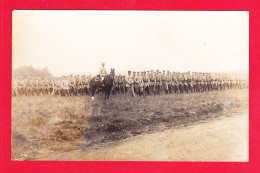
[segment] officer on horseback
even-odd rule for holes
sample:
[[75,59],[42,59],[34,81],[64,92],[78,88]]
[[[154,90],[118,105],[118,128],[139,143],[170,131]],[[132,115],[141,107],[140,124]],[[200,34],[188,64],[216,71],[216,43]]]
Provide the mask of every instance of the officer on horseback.
[[105,63],[103,61],[102,64],[100,65],[102,65],[99,71],[99,75],[101,79],[101,81],[103,81],[105,76],[107,75],[107,72],[105,67]]

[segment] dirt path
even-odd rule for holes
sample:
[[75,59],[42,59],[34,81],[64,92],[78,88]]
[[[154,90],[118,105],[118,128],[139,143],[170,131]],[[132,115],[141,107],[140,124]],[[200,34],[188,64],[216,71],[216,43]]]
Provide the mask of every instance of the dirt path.
[[57,158],[60,160],[120,160],[143,161],[248,161],[248,115],[238,115],[230,117],[223,117],[206,122],[176,129],[171,129],[156,133],[143,135],[135,137],[115,143],[115,142],[107,145],[89,149],[85,151],[73,151],[69,153],[55,154],[49,156],[48,160],[56,160]]

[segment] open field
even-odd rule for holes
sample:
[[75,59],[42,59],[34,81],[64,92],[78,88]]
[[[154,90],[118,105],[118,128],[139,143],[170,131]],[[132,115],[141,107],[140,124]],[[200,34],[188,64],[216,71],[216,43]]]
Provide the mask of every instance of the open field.
[[[224,91],[216,91],[212,92],[156,96],[140,97],[132,98],[125,95],[112,95],[111,100],[104,102],[101,97],[92,102],[89,96],[67,97],[51,96],[29,97],[17,97],[12,99],[12,159],[25,160],[44,160],[48,159],[53,160],[97,160],[112,159],[106,157],[102,158],[81,156],[73,157],[74,153],[86,151],[96,153],[97,148],[108,148],[129,139],[141,138],[145,134],[167,133],[167,129],[180,129],[212,120],[227,116],[235,116],[241,114],[248,116],[248,90],[228,90]],[[154,160],[145,157],[140,160]],[[249,121],[243,123],[247,125]],[[123,160],[128,160],[124,156]]]

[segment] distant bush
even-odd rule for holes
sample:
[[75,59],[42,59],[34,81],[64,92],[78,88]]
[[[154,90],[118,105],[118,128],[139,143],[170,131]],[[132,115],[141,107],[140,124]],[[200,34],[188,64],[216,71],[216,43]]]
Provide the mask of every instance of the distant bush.
[[42,69],[37,69],[31,66],[24,66],[20,67],[18,69],[14,69],[12,75],[15,76],[30,77],[28,76],[35,77],[48,77],[52,76],[52,75],[47,68],[48,67],[46,67]]

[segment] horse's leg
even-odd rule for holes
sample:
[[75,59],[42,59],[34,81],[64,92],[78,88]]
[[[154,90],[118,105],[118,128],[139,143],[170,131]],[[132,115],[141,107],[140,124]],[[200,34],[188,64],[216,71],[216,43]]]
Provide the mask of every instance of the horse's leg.
[[109,99],[110,93],[112,92],[108,91],[107,95],[107,99]]
[[94,96],[95,90],[93,87],[90,91],[91,91],[91,99],[94,100]]
[[104,100],[108,99],[107,98],[107,92],[105,90],[104,96],[105,94]]

